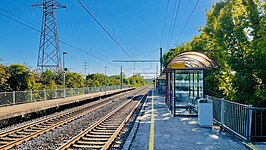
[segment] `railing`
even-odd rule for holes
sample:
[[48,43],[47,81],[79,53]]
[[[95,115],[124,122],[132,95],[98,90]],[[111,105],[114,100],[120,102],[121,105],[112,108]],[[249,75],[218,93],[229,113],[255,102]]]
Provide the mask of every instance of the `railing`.
[[[19,104],[24,103],[34,102],[46,100],[56,99],[60,98],[64,98],[64,89],[52,90],[43,89],[45,90],[41,90],[31,91],[33,90],[27,91],[22,91],[4,92],[0,92],[0,107],[3,106]],[[92,87],[76,88],[72,88],[66,89],[66,97],[68,97],[86,94],[100,92],[110,90],[120,89],[120,86],[109,86],[107,87]],[[123,88],[126,88],[128,86],[123,86]]]
[[251,137],[251,131],[252,111],[252,105],[246,105],[226,100],[213,97],[207,95],[207,99],[209,99],[213,101],[213,114],[214,120],[218,123],[223,127],[229,130],[249,142]]
[[262,108],[254,107],[251,109],[253,110],[252,117],[252,124],[251,139],[258,142],[266,142],[266,108]]

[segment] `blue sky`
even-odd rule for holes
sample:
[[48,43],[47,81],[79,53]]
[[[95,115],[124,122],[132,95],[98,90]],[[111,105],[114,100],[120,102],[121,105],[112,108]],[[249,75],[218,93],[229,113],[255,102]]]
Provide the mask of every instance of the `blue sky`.
[[[197,0],[181,0],[180,7],[171,41],[169,45],[167,44],[170,26],[175,0],[169,0],[168,14],[166,18],[165,28],[162,43],[161,41],[164,23],[164,17],[166,12],[167,0],[81,0],[84,4],[105,26],[115,37],[120,39],[119,42],[127,47],[127,51],[133,59],[158,59],[159,55],[158,49],[162,47],[164,52],[178,44],[189,41],[195,36],[199,34],[197,28],[205,25],[205,11],[210,9],[214,0],[200,0],[191,19],[187,26],[178,43],[175,43]],[[80,5],[76,0],[57,0],[62,4],[66,5],[67,9],[58,9],[56,13],[59,38],[87,52],[103,59],[113,64],[110,64],[97,59],[61,43],[60,44],[60,52],[66,51],[70,53],[66,57],[66,66],[72,71],[84,74],[84,62],[87,61],[87,73],[104,73],[104,66],[108,66],[107,75],[119,74],[120,70],[120,65],[122,65],[127,76],[141,72],[155,72],[157,63],[140,63],[135,65],[135,70],[133,63],[112,63],[113,60],[122,59],[130,60],[126,54],[121,50]],[[40,34],[20,24],[0,15],[0,57],[4,60],[0,62],[8,65],[16,63],[26,64],[36,70]],[[39,2],[39,0],[4,0],[0,2],[0,12],[25,23],[37,29],[41,29],[42,8],[33,8],[31,5]],[[150,77],[155,75],[146,75]]]

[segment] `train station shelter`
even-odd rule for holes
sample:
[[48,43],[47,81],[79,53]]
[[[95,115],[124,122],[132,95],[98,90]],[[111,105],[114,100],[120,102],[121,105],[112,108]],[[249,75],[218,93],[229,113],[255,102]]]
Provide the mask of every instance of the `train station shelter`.
[[156,86],[159,93],[165,93],[166,87],[165,89],[166,81],[166,76],[167,75],[164,74],[160,75],[156,80],[158,81],[156,83],[158,84]]
[[218,68],[218,64],[212,59],[206,55],[198,52],[190,51],[191,52],[186,52],[178,54],[172,59],[170,61],[164,69],[163,72],[166,76],[165,93],[165,102],[168,108],[173,115],[179,115],[185,112],[191,114],[194,112],[197,112],[197,99],[205,97],[204,90],[204,78],[205,70],[209,69]]

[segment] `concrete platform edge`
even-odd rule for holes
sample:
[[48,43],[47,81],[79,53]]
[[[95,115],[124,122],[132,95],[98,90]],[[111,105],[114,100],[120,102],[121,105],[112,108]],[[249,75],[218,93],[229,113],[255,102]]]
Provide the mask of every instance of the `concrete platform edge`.
[[[19,112],[11,113],[9,115],[0,117],[0,121],[3,120],[14,118],[19,116],[23,116],[31,113],[46,110],[52,108],[61,107],[59,106],[67,105],[72,103],[79,102],[95,98],[105,96],[112,94],[115,94],[121,92],[127,91],[133,88],[126,88],[128,89],[123,89],[119,91],[113,92],[111,92],[116,90],[113,90],[105,92],[99,92],[99,95],[93,96],[90,95],[90,94],[75,96],[71,97],[67,97],[73,99],[73,100],[68,102],[64,102],[64,98],[57,99],[53,99],[56,100],[60,100],[63,102],[52,105],[49,105],[41,107],[37,107],[33,109],[28,109],[27,111],[23,111]],[[39,103],[53,101],[53,100],[46,100],[48,101],[42,101],[36,102],[34,103]],[[29,103],[24,103],[26,104],[22,104],[20,105],[31,104]],[[11,106],[6,106],[9,107],[13,107]],[[96,94],[98,93],[94,93],[92,94]],[[15,104],[14,106],[16,106]],[[89,96],[86,96],[87,95]]]
[[242,142],[242,144],[244,144],[248,149],[253,150],[261,150],[253,144],[251,143]]
[[134,139],[139,126],[139,122],[141,121],[140,118],[144,113],[145,112],[140,112],[145,109],[147,103],[148,97],[150,93],[150,91],[144,103],[141,108],[136,120],[131,130],[129,135],[126,140],[122,148],[122,150],[129,150],[131,146],[131,144]]

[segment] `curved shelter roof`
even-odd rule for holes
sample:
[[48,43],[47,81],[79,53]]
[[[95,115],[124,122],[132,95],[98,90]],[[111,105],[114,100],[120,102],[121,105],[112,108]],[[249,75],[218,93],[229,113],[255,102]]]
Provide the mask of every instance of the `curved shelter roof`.
[[201,53],[197,52],[189,51],[191,52],[187,52],[181,53],[177,55],[172,59],[170,61],[167,66],[164,70],[163,72],[169,72],[166,70],[173,69],[185,69],[194,70],[205,69],[218,68],[219,66],[217,62],[205,55]]

